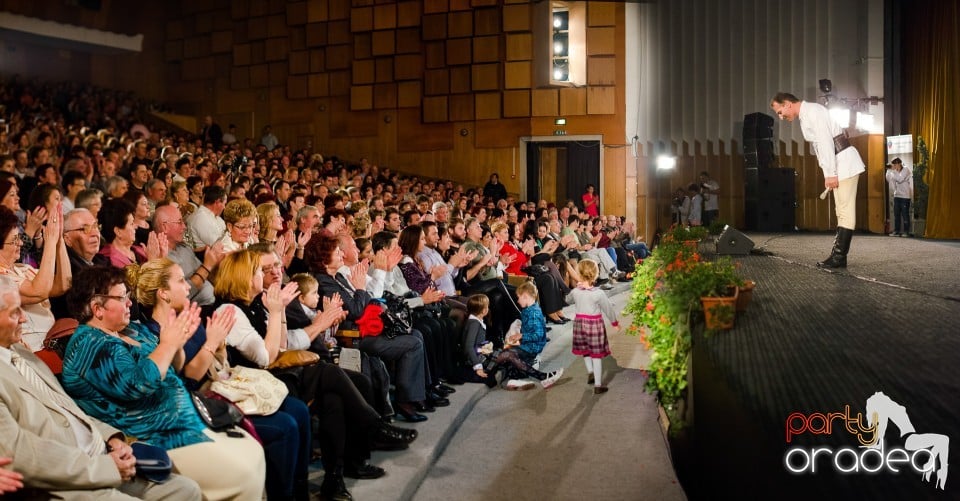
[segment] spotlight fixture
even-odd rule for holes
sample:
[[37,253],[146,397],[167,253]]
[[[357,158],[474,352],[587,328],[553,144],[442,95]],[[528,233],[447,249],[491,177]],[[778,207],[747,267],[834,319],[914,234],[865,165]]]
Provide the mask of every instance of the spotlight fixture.
[[569,13],[568,11],[555,11],[553,14],[553,26],[554,30],[560,31],[564,31],[568,29]]
[[567,57],[569,50],[568,35],[563,33],[555,33],[553,37],[553,57]]
[[832,119],[842,128],[848,128],[850,124],[851,112],[850,108],[837,107],[829,109],[829,113]]
[[569,70],[568,61],[565,59],[555,59],[553,66],[553,80],[558,81],[569,81]]
[[829,94],[832,90],[832,81],[828,79],[819,79],[819,89],[825,94]]
[[676,158],[671,156],[665,155],[661,155],[657,157],[656,164],[656,168],[658,171],[675,169],[676,165]]

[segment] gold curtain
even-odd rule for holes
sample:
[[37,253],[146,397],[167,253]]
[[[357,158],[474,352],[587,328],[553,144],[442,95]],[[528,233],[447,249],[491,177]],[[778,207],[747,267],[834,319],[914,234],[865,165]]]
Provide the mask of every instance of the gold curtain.
[[960,121],[957,117],[960,112],[960,5],[960,1],[922,0],[914,2],[903,2],[905,23],[902,37],[904,41],[904,61],[905,115],[916,145],[917,135],[926,141],[929,151],[928,174],[929,195],[927,206],[925,237],[960,239],[960,165]]

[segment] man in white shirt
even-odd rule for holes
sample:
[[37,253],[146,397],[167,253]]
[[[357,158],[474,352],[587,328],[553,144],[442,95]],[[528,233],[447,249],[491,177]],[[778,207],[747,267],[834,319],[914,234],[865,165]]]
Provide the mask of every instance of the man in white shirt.
[[910,208],[913,192],[913,178],[911,170],[903,164],[901,158],[895,158],[887,168],[885,176],[888,183],[890,192],[894,199],[894,232],[889,236],[900,236],[904,237],[911,236],[911,219]]
[[711,178],[708,171],[703,171],[700,175],[700,180],[701,192],[703,199],[703,203],[702,222],[703,226],[708,226],[719,217],[719,199],[720,187],[717,181]]
[[799,118],[804,139],[810,142],[825,178],[824,187],[832,191],[837,212],[837,232],[831,255],[823,261],[817,263],[818,267],[827,268],[846,268],[847,256],[856,222],[856,198],[859,175],[865,171],[865,166],[857,150],[850,145],[843,130],[830,116],[828,110],[820,104],[802,101],[791,93],[780,92],[773,97],[770,104],[772,110],[783,120],[792,121]]
[[187,222],[188,232],[187,241],[194,249],[200,251],[212,245],[221,239],[226,231],[226,224],[220,216],[226,204],[226,191],[221,187],[215,185],[204,188],[203,193],[203,204],[189,217]]

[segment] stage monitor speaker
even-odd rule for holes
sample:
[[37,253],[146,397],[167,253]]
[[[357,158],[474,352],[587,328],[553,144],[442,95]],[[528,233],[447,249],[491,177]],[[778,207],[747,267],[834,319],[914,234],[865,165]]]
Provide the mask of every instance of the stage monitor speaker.
[[774,121],[773,117],[760,112],[744,115],[743,134],[743,138],[745,142],[750,140],[773,139],[773,129]]
[[767,168],[774,166],[775,160],[772,140],[767,139],[757,140],[745,139],[743,144],[744,158],[745,164],[748,168],[752,167]]
[[728,225],[720,235],[717,240],[716,244],[717,250],[717,254],[722,255],[726,254],[733,255],[748,255],[755,245],[751,239],[741,232]]

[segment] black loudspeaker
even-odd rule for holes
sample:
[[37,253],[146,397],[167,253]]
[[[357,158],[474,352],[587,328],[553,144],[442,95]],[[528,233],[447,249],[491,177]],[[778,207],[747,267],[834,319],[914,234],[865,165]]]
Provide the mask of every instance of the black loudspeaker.
[[774,120],[771,116],[758,112],[750,114],[744,116],[743,135],[744,144],[750,140],[773,139],[773,130]]
[[743,148],[745,165],[749,168],[753,167],[762,168],[769,168],[774,166],[774,161],[773,142],[769,139],[762,139],[758,140],[750,139],[744,139]]
[[755,245],[751,239],[741,232],[728,225],[720,235],[716,242],[716,252],[721,255],[725,254],[734,255],[745,255],[749,254]]
[[796,204],[795,185],[796,175],[794,169],[778,168],[753,168],[747,167],[745,171],[745,197],[744,201],[745,213],[745,226],[748,230],[770,232],[795,231],[795,218]]

